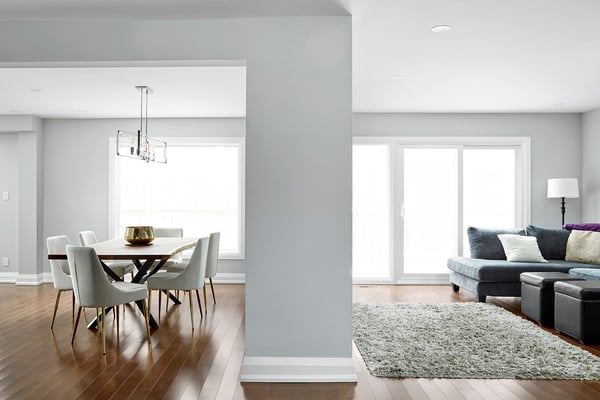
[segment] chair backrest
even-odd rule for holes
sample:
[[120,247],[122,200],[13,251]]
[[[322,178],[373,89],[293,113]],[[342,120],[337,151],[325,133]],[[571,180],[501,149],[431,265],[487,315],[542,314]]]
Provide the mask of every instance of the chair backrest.
[[94,249],[90,247],[85,247],[68,245],[66,248],[67,256],[76,302],[83,307],[100,307],[109,306],[114,304],[114,300],[111,296],[114,289],[102,267],[99,259]]
[[220,232],[215,232],[210,234],[210,238],[207,259],[206,278],[211,278],[215,276],[217,271],[218,256],[219,250]]
[[206,275],[207,259],[210,237],[205,237],[198,240],[188,264],[188,265],[181,274],[181,276],[185,281],[188,286],[188,289],[194,289],[203,287]]
[[183,229],[181,228],[154,228],[154,236],[157,237],[183,237]]
[[[65,289],[71,286],[71,281],[69,268],[67,260],[50,260],[51,271],[55,288],[60,289]],[[48,254],[65,254],[66,246],[70,244],[69,238],[65,235],[48,237],[46,241],[47,245]]]
[[81,246],[89,246],[98,243],[98,240],[94,232],[95,231],[82,231],[80,232],[79,233],[79,241]]

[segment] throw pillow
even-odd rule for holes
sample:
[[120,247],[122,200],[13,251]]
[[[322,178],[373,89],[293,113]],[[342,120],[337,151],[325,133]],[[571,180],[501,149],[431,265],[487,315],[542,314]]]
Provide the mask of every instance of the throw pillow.
[[468,227],[467,232],[470,248],[470,258],[505,260],[506,256],[503,248],[498,236],[500,234],[510,234],[525,235],[525,231],[522,229],[489,229],[473,227]]
[[560,260],[565,260],[566,252],[567,241],[569,237],[570,231],[563,229],[552,229],[539,227],[532,225],[526,226],[526,235],[536,237],[541,254],[545,259]]
[[600,232],[573,230],[570,235],[567,244],[566,255],[565,260],[568,261],[592,264],[600,264]]
[[507,261],[512,262],[549,262],[543,258],[537,243],[536,237],[532,236],[524,236],[513,234],[499,234],[498,237],[506,254]]
[[570,230],[574,230],[593,231],[600,232],[600,223],[578,223],[576,224],[565,224],[563,228],[572,231]]

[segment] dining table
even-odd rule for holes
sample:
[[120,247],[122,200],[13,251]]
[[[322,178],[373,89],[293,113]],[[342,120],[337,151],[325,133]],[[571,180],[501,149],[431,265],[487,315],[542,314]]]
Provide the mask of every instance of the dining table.
[[[95,250],[106,273],[115,281],[120,281],[123,279],[108,267],[105,261],[118,260],[131,260],[135,266],[136,270],[131,282],[136,283],[144,283],[148,277],[158,272],[165,263],[173,256],[185,250],[194,248],[199,238],[162,237],[154,239],[151,243],[139,245],[129,243],[125,239],[117,238],[99,242],[90,246]],[[67,259],[66,254],[57,254],[48,254],[48,259]],[[157,328],[158,324],[151,314],[149,317],[149,323],[152,328]],[[88,328],[93,328],[97,327],[97,320],[96,318],[88,324]],[[170,297],[177,305],[181,302],[174,296],[170,295]],[[143,313],[143,302],[135,302]]]

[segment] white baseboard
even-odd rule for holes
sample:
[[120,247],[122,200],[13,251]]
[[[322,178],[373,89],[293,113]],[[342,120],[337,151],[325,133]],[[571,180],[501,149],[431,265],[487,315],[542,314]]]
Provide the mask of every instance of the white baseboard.
[[13,281],[16,285],[31,286],[35,286],[40,285],[44,283],[52,282],[52,277],[50,272],[46,272],[38,274],[21,274],[19,273]]
[[245,284],[245,273],[217,273],[213,279],[213,283],[228,284]]
[[15,283],[19,274],[16,272],[0,272],[0,283]]
[[240,376],[241,382],[357,382],[357,375],[352,357],[344,358],[322,358],[300,357],[251,357],[245,356],[242,365]]

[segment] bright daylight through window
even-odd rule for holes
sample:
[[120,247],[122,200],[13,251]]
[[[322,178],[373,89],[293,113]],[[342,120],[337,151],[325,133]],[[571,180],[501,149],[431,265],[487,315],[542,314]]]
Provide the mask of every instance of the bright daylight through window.
[[200,139],[192,143],[180,143],[175,139],[169,138],[168,164],[147,163],[134,159],[115,157],[115,182],[117,195],[115,207],[117,236],[124,232],[127,225],[150,225],[156,227],[174,227],[183,228],[184,237],[201,237],[217,231],[221,232],[220,249],[221,256],[234,258],[243,257],[243,165],[243,139],[222,140],[218,142]]
[[397,138],[359,138],[353,144],[353,278],[358,281],[371,282],[402,282],[424,283],[436,281],[447,282],[448,271],[446,264],[449,257],[470,254],[466,231],[468,226],[495,228],[511,228],[525,225],[528,219],[529,141],[525,138]]

